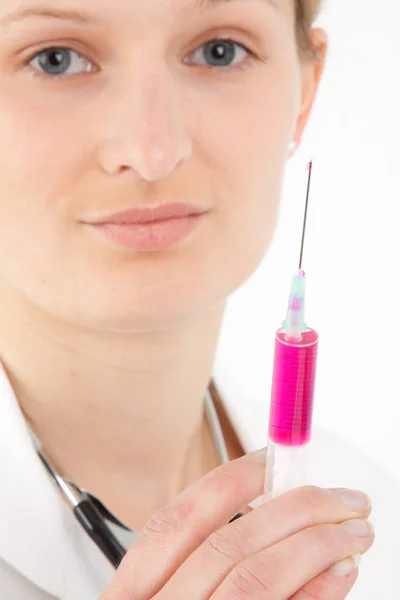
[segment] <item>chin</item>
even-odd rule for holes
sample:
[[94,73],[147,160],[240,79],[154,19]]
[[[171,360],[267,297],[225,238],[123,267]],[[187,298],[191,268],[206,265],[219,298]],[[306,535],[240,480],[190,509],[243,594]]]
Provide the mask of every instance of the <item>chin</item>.
[[46,310],[56,318],[75,326],[99,331],[119,333],[161,331],[195,320],[206,314],[216,306],[220,306],[226,299],[211,298],[187,289],[185,293],[176,293],[170,288],[166,293],[157,292],[141,295],[136,289],[136,293],[95,294],[88,296],[76,296],[68,302],[64,299],[59,301],[55,298]]

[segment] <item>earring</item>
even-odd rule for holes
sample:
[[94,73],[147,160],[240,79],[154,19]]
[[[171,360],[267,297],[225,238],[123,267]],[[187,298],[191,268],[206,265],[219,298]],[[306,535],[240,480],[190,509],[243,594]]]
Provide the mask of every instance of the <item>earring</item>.
[[292,140],[294,141],[290,142],[289,147],[289,153],[292,154],[295,150],[297,148],[297,144],[296,141]]

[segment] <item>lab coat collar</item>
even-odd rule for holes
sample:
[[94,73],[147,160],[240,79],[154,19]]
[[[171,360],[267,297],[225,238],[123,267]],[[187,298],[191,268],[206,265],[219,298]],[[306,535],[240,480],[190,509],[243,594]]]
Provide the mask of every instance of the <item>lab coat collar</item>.
[[[36,452],[30,433],[10,382],[0,360],[0,397],[2,416],[0,420],[0,467],[1,487],[0,508],[2,515],[0,526],[0,557],[44,591],[57,597],[64,597],[67,583],[67,561],[69,528],[64,504],[60,500],[60,496]],[[219,360],[214,363],[213,378],[231,422],[246,453],[265,446],[267,442],[267,418],[266,407],[246,399],[231,374]],[[27,510],[27,498],[31,499]]]
[[57,597],[63,597],[64,578],[66,571],[66,539],[67,531],[63,516],[63,505],[56,490],[35,450],[27,425],[3,366],[0,361],[0,394],[1,408],[0,431],[0,464],[1,488],[0,557],[40,588]]

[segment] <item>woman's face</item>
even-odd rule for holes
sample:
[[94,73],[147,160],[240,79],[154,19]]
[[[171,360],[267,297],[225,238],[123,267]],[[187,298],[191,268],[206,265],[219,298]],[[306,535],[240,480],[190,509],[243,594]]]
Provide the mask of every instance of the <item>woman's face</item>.
[[[314,66],[298,61],[293,0],[47,0],[0,0],[0,287],[60,318],[98,328],[121,330],[158,327],[195,316],[222,301],[252,274],[268,249],[276,223],[283,175],[290,140],[301,134],[299,114],[303,111],[301,129],[305,124],[315,87]],[[87,224],[93,218],[140,205],[152,205],[166,202],[185,202],[208,210],[188,237],[167,249],[149,252],[129,250],[109,241]],[[43,15],[15,17],[29,7]]]

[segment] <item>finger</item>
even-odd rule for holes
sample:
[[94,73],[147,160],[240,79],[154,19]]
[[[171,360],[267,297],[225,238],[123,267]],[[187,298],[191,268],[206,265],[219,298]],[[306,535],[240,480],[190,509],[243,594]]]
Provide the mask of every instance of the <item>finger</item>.
[[[371,511],[369,498],[363,494],[341,490],[327,490],[309,486],[291,491],[260,506],[238,520],[226,525],[215,531],[193,552],[165,585],[157,599],[172,598],[176,600],[185,600],[189,588],[193,598],[209,598],[223,580],[237,564],[249,557],[262,551],[301,530],[318,524],[337,523],[360,516],[367,517]],[[348,492],[356,499],[350,507],[343,500]],[[207,573],[207,578],[203,577],[202,573]]]
[[145,600],[154,595],[168,580],[189,555],[214,531],[228,522],[243,507],[249,504],[263,493],[265,472],[266,447],[217,467],[178,495],[172,502],[155,513],[143,529],[136,542],[127,553],[121,563],[114,577],[99,600],[132,600]]
[[358,577],[358,567],[360,563],[361,555],[356,555],[338,563],[308,583],[298,592],[293,595],[289,600],[345,600],[356,582]]
[[[333,525],[319,525],[303,530],[271,547],[245,560],[234,568],[210,598],[210,600],[225,600],[229,597],[240,597],[239,592],[245,597],[267,600],[287,600],[306,585],[325,571],[332,565],[342,560],[346,557],[364,553],[372,546],[374,539],[371,526],[365,528],[365,532],[370,534],[364,537],[351,531],[349,527],[349,522],[353,528],[356,521],[352,521]],[[368,525],[368,521],[357,521],[357,524],[364,523]]]

